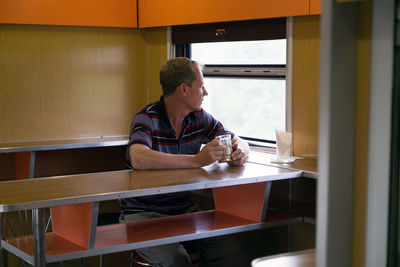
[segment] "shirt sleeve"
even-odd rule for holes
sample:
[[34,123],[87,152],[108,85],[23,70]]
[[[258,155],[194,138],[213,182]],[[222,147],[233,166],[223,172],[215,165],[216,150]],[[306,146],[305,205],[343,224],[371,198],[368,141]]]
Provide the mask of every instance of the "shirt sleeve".
[[212,115],[205,111],[203,111],[205,123],[206,130],[205,131],[205,137],[202,141],[203,145],[211,141],[216,137],[220,135],[229,134],[230,134],[233,139],[234,135],[234,134],[226,128],[224,127],[222,123],[215,119]]
[[153,124],[151,118],[148,114],[144,113],[138,112],[135,116],[131,126],[128,148],[133,144],[142,144],[150,148],[151,150],[152,146],[152,140]]
[[153,124],[151,118],[148,114],[142,112],[138,112],[135,116],[131,125],[130,135],[129,136],[129,140],[126,153],[126,161],[128,168],[132,168],[130,159],[130,155],[129,151],[131,145],[136,144],[142,144],[152,149],[152,138]]

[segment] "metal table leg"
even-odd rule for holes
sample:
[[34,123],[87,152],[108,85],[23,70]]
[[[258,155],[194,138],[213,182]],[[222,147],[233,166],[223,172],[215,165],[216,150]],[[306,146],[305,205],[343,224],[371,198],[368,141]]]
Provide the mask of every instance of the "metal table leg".
[[3,248],[2,250],[1,240],[3,240],[3,229],[4,225],[3,220],[3,213],[0,213],[0,266],[5,266],[5,261],[4,257],[5,258],[3,254]]
[[36,153],[37,152],[34,151],[30,152],[30,158],[29,175],[29,179],[34,178],[35,164],[35,159]]
[[[30,179],[32,179],[34,178],[35,166],[36,153],[35,151],[31,151],[30,153],[29,168],[29,174],[28,178]],[[25,221],[26,233],[29,234],[28,218],[28,214],[27,210],[24,210],[25,216]]]
[[[292,179],[290,179],[289,182],[289,197],[288,195],[289,201],[288,208],[289,214],[292,214]],[[289,224],[288,227],[288,251],[291,252],[292,250],[292,224]]]
[[103,267],[103,255],[100,255],[99,258],[99,267]]
[[44,230],[45,226],[45,212],[43,208],[39,208],[41,209],[33,209],[32,212],[33,229],[34,241],[34,266],[37,267],[45,267],[46,265],[46,259],[45,238],[45,234]]
[[8,265],[8,257],[7,252],[4,248],[3,250],[1,242],[4,238],[5,241],[7,238],[7,230],[6,213],[0,213],[0,266],[3,267],[7,267]]
[[271,188],[272,184],[272,181],[268,181],[267,183],[266,181],[266,187],[264,197],[264,201],[262,211],[261,218],[261,222],[264,222],[266,218],[268,209],[268,205],[270,197]]

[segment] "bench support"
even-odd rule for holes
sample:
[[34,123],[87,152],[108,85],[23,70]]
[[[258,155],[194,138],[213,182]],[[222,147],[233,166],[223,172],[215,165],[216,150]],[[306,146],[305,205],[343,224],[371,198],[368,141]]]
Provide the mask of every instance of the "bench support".
[[3,226],[4,228],[3,223],[3,213],[0,213],[0,266],[5,266],[5,257],[3,255],[3,251],[2,247],[1,240],[3,240]]
[[34,266],[37,267],[45,267],[46,265],[46,251],[44,234],[45,222],[45,212],[43,208],[39,208],[41,209],[33,209],[32,212],[33,227],[34,243]]

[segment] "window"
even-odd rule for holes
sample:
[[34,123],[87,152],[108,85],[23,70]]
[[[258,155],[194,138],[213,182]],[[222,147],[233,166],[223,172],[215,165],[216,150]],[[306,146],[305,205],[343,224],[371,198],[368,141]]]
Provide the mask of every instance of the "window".
[[[182,28],[175,29],[175,40],[179,39],[176,51],[177,56],[186,56],[198,61],[204,65],[205,86],[209,94],[203,102],[203,108],[236,134],[247,140],[265,143],[275,143],[275,129],[285,130],[286,120],[286,33],[285,21],[269,20],[246,22],[245,28],[242,24],[230,25],[206,25],[204,29],[197,25],[187,35],[188,41],[185,41],[185,34],[182,34]],[[174,41],[174,27],[172,31]],[[240,25],[240,29],[235,28]]]

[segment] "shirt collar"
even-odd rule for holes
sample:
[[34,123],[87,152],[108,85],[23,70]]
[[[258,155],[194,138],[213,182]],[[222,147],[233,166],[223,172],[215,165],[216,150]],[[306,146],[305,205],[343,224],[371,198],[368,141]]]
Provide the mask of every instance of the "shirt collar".
[[161,119],[169,124],[169,120],[167,114],[165,106],[164,98],[163,94],[160,98],[160,99],[157,103],[158,111]]
[[[166,110],[164,99],[164,96],[162,95],[157,103],[158,111],[160,115],[160,118],[164,121],[170,123],[169,120]],[[185,118],[184,121],[186,121],[189,123],[190,123],[194,120],[195,116],[194,112],[190,112]]]

